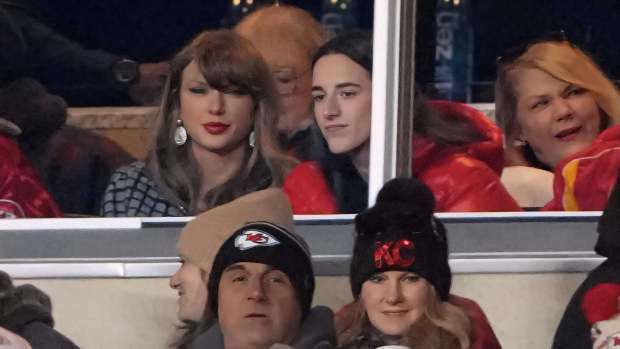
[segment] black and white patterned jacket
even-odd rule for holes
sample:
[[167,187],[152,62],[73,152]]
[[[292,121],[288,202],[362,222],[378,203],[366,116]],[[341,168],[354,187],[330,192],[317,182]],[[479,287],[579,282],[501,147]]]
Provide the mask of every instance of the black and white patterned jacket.
[[114,172],[106,189],[101,207],[101,215],[107,217],[153,217],[176,216],[186,216],[188,214],[183,206],[173,204],[161,194],[152,179],[148,177],[144,170],[145,166],[145,162],[135,162],[129,165],[121,167]]

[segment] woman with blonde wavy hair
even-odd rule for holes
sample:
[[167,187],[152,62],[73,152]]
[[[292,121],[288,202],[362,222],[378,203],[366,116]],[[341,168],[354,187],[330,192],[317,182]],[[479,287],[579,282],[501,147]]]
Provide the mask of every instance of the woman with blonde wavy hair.
[[[610,177],[608,166],[601,171],[595,170],[602,162],[590,158],[600,157],[602,151],[620,145],[620,130],[616,126],[620,120],[620,94],[617,88],[588,55],[561,35],[557,35],[518,47],[498,59],[498,71],[495,86],[496,117],[505,134],[509,165],[519,165],[555,172],[553,180],[554,194],[551,193],[551,180],[547,180],[547,191],[555,198],[546,208],[557,210],[582,210],[603,209],[607,195],[615,180],[617,171]],[[580,182],[586,180],[594,184],[594,193],[579,193]],[[607,166],[620,161],[607,159]],[[531,181],[523,187],[538,185]],[[533,190],[540,193],[540,187]],[[509,190],[514,186],[507,184]],[[505,172],[512,171],[508,167]]]
[[103,216],[173,216],[194,215],[248,193],[283,183],[283,170],[291,166],[293,160],[281,151],[277,143],[276,127],[279,115],[277,91],[267,65],[258,51],[247,39],[229,29],[202,32],[176,55],[170,63],[170,72],[163,94],[162,102],[155,127],[155,141],[146,161],[132,164],[116,171],[107,189],[102,206]]
[[350,270],[350,283],[355,300],[349,313],[351,320],[347,325],[339,329],[339,348],[375,348],[382,345],[400,345],[413,348],[448,349],[469,349],[471,344],[471,323],[466,313],[458,307],[448,302],[451,279],[446,232],[442,224],[433,217],[434,199],[432,192],[425,185],[413,178],[398,178],[387,183],[379,193],[375,205],[358,215],[355,220],[357,234]]

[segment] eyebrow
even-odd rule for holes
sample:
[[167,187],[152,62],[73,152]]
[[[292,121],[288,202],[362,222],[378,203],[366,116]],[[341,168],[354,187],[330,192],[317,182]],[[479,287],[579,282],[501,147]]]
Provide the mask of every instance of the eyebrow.
[[[340,89],[348,87],[361,87],[361,85],[353,82],[342,82],[344,83],[339,83],[335,85],[336,90],[337,89]],[[324,91],[324,89],[320,86],[313,86],[312,89],[312,91]]]
[[[234,271],[244,271],[249,273],[249,272],[245,266],[239,263],[237,263],[231,265],[224,269],[223,273]],[[282,271],[280,269],[276,269],[275,267],[271,265],[267,265],[267,269],[262,273],[265,274],[275,270],[280,271]]]
[[235,271],[247,271],[247,270],[244,265],[238,264],[233,264],[224,269],[223,273]]
[[345,83],[340,83],[336,84],[336,88],[354,87],[361,87],[361,85],[353,82],[343,82]]
[[208,84],[205,80],[189,79],[186,81],[189,83],[193,83],[191,82],[195,83],[207,85]]
[[581,88],[577,85],[572,83],[568,83],[566,87],[562,90],[562,94],[564,94],[568,92],[573,88]]

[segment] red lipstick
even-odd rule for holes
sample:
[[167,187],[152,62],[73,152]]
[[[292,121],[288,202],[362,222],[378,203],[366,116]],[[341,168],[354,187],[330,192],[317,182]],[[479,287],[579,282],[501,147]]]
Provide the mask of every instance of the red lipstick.
[[209,134],[214,135],[218,135],[223,133],[227,130],[230,125],[219,122],[209,122],[202,125]]

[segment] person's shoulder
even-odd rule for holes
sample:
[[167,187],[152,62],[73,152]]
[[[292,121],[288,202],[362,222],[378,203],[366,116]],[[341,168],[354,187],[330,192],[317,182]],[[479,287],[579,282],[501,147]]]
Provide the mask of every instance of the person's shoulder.
[[122,166],[116,169],[115,172],[116,173],[128,175],[136,174],[140,174],[144,172],[145,164],[143,161],[137,161],[130,164]]
[[317,184],[321,184],[321,188],[325,185],[326,179],[324,175],[319,162],[315,161],[307,161],[299,164],[291,170],[285,178],[284,185],[285,190],[288,189],[297,190],[301,189],[300,186],[311,185],[312,183]]
[[308,175],[313,175],[321,173],[321,167],[319,161],[304,161],[295,166],[291,171],[288,176],[289,177],[301,176]]
[[464,152],[455,152],[441,157],[436,160],[420,173],[420,176],[436,181],[443,182],[449,178],[455,178],[462,179],[465,177],[469,177],[481,179],[485,181],[490,179],[495,180],[500,180],[496,172],[483,161]]
[[141,161],[136,161],[136,162],[117,168],[113,173],[110,178],[110,183],[115,185],[117,187],[130,187],[141,181],[150,183],[151,181],[145,173],[145,163]]
[[331,214],[338,213],[338,206],[331,187],[327,179],[323,174],[319,163],[314,161],[308,161],[298,165],[286,176],[283,186],[283,190],[288,197],[295,214]]

